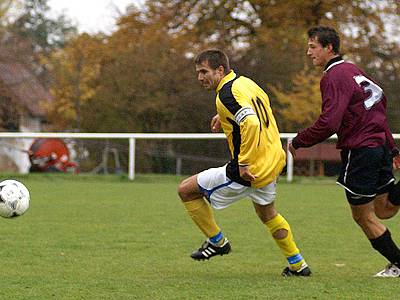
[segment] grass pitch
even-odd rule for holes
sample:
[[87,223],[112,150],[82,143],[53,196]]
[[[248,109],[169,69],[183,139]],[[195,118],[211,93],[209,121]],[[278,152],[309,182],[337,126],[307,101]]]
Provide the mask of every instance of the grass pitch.
[[[31,191],[31,206],[26,215],[15,219],[0,219],[1,278],[0,283],[0,299],[289,299],[394,299],[399,291],[399,279],[378,279],[371,276],[385,266],[385,260],[376,253],[353,221],[341,188],[337,187],[332,180],[311,180],[299,179],[290,185],[281,181],[278,185],[277,209],[290,221],[298,245],[313,271],[312,278],[284,278],[279,275],[286,263],[266,229],[258,220],[249,200],[243,200],[224,210],[215,212],[218,222],[231,242],[233,250],[231,254],[204,262],[191,261],[189,254],[203,242],[204,238],[187,215],[176,194],[176,188],[180,178],[172,176],[140,176],[132,183],[125,177],[56,175],[4,176],[0,179],[14,178],[25,183]],[[394,238],[400,245],[399,217],[384,222],[390,227]]]

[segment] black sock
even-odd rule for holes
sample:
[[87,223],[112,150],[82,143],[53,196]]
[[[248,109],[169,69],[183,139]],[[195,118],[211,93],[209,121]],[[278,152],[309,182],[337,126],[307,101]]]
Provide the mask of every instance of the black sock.
[[382,255],[389,261],[399,267],[400,267],[400,250],[394,242],[391,237],[391,233],[387,228],[386,230],[382,235],[377,238],[374,239],[370,239],[370,240],[372,247],[376,250]]
[[400,204],[400,181],[390,187],[388,198],[390,202],[394,205],[399,206]]

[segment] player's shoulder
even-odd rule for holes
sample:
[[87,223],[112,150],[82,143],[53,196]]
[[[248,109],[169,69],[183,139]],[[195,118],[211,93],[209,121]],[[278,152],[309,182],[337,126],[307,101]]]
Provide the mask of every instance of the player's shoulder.
[[327,67],[324,72],[321,82],[322,85],[329,84],[337,84],[341,82],[346,85],[349,82],[353,82],[349,79],[351,79],[355,76],[363,73],[356,65],[350,62],[342,60],[338,62]]
[[235,95],[243,95],[241,94],[247,95],[250,93],[258,93],[261,88],[255,81],[248,77],[241,75],[233,82],[232,86],[232,90]]
[[232,80],[227,82],[223,85],[221,89],[218,93],[219,99],[222,101],[226,100],[224,99],[229,99],[233,97],[232,89],[233,87],[234,82],[239,78],[237,76],[236,78]]
[[248,77],[241,75],[228,82],[224,84],[224,85],[219,92],[219,98],[223,103],[226,101],[230,101],[230,99],[239,99],[243,95],[247,95],[250,93],[254,93],[254,91],[258,91],[260,88],[257,83]]
[[247,87],[253,83],[251,79],[241,75],[237,76],[233,79],[225,83],[219,92],[219,96],[221,99],[226,97],[230,98],[232,95],[233,91],[237,91]]
[[255,81],[248,77],[242,75],[238,77],[237,77],[234,83],[233,84],[235,88],[239,88],[243,86],[247,86],[256,84]]
[[324,74],[328,76],[329,77],[342,77],[347,75],[351,75],[355,73],[360,73],[361,71],[356,65],[351,62],[343,60],[342,60],[330,65],[324,70]]

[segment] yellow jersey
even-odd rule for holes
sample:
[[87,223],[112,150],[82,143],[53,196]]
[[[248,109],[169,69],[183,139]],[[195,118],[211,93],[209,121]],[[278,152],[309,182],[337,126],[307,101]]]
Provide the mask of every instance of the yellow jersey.
[[[216,104],[217,113],[220,117],[222,128],[227,138],[228,143],[231,156],[231,160],[227,166],[227,176],[232,180],[247,186],[251,186],[259,188],[264,186],[272,182],[279,176],[286,162],[285,152],[282,147],[278,129],[275,119],[273,115],[268,96],[255,82],[250,79],[243,76],[238,77],[232,69],[221,81],[217,87]],[[239,174],[239,165],[245,165],[249,166],[250,172],[257,177],[251,183],[242,179]]]

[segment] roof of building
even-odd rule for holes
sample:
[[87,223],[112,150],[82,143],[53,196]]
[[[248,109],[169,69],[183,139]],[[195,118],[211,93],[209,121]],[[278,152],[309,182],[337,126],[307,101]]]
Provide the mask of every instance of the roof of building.
[[29,112],[33,116],[39,117],[44,116],[45,112],[41,102],[46,101],[51,101],[52,98],[49,92],[43,87],[35,76],[25,67],[21,63],[15,62],[0,62],[0,79],[3,83],[17,99]]

